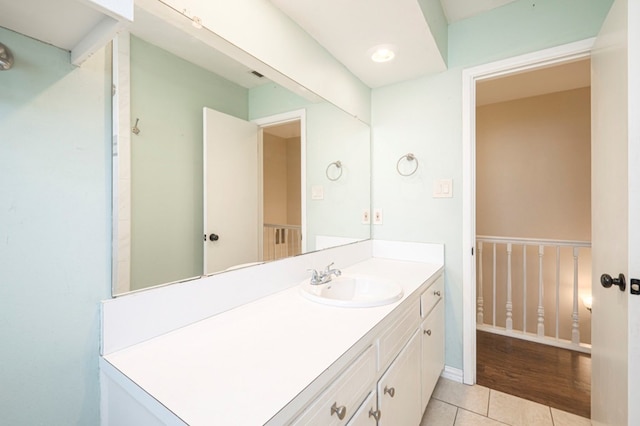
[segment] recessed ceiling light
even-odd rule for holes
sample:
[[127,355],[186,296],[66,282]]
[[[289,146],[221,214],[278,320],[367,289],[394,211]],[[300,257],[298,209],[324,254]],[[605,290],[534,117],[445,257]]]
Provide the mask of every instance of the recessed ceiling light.
[[369,52],[372,60],[379,63],[391,61],[395,56],[396,47],[392,45],[386,44],[385,45],[381,45],[373,47]]

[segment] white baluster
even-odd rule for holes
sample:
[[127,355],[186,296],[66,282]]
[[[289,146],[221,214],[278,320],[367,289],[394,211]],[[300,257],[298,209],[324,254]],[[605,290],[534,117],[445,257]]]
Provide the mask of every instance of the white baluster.
[[492,308],[493,312],[492,319],[493,320],[492,324],[494,328],[496,325],[496,243],[493,243],[493,261],[492,290],[493,294],[492,297],[492,303],[493,301]]
[[557,340],[559,337],[559,315],[560,293],[560,246],[556,246],[556,285],[555,290],[556,288],[555,307],[555,336]]
[[573,297],[572,330],[572,343],[576,344],[580,344],[579,318],[578,307],[578,264],[579,247],[573,247],[574,272],[573,281]]
[[543,301],[544,297],[543,276],[543,266],[544,246],[540,244],[538,249],[539,265],[539,280],[538,284],[539,288],[539,298],[537,312],[538,315],[537,320],[537,335],[543,337],[545,333],[544,326],[544,310]]
[[477,324],[483,324],[484,322],[483,292],[483,242],[479,240],[478,245],[478,257],[479,261],[478,268],[478,286],[477,309]]
[[523,332],[526,333],[527,329],[526,325],[527,325],[526,319],[527,317],[527,264],[526,255],[527,245],[523,243],[523,306]]
[[510,331],[513,329],[512,308],[512,289],[511,268],[511,264],[512,244],[508,242],[507,247],[507,289],[506,312],[506,330]]

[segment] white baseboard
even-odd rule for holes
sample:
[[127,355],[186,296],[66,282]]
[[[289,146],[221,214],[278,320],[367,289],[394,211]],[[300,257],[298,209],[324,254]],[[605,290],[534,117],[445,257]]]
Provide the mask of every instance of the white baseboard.
[[463,370],[444,365],[446,366],[445,367],[441,375],[441,377],[460,383],[463,383]]

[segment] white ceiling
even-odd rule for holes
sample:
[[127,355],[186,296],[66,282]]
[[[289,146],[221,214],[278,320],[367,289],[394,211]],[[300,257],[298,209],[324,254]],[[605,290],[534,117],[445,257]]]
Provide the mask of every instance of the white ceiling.
[[37,0],[0,0],[0,26],[67,50],[72,50],[100,21],[104,17],[102,13],[75,0],[58,0],[45,2]]
[[[371,88],[383,86],[391,83],[445,70],[446,66],[434,41],[417,0],[270,0],[299,25],[364,83]],[[397,47],[395,60],[385,63],[374,63],[370,58],[370,49],[380,44],[391,44]]]
[[[366,85],[375,88],[429,74],[444,71],[446,67],[418,2],[422,0],[270,0],[274,4],[299,25]],[[514,0],[440,0],[449,23],[472,16],[505,4]],[[391,44],[397,47],[396,59],[385,63],[374,63],[370,58],[370,48],[383,44]]]

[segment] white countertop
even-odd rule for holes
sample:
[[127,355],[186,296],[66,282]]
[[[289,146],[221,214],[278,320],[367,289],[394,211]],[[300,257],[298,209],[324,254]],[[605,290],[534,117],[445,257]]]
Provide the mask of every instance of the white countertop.
[[400,301],[386,306],[367,308],[339,308],[312,302],[301,296],[296,286],[174,331],[105,356],[107,361],[189,425],[234,424],[258,425],[266,423],[418,288],[442,268],[442,264],[434,264],[372,258],[343,269],[344,273],[364,273],[394,280],[403,286],[404,296]]

